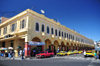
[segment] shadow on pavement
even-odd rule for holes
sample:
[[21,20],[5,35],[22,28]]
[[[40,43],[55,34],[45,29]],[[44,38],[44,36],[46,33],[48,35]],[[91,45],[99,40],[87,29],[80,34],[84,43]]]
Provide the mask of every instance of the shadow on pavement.
[[7,66],[3,64],[5,62],[0,60],[0,66]]

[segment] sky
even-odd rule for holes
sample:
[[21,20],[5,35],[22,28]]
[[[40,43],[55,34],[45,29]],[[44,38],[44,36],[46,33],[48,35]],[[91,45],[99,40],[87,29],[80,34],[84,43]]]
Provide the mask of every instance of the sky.
[[58,21],[63,25],[73,30],[74,30],[79,33],[95,41],[96,41],[100,40],[100,0],[0,0],[0,17],[2,16],[10,18],[27,9],[28,9],[28,8],[33,10],[41,14],[40,9],[41,11],[41,9],[45,11],[45,14],[44,15],[49,18],[54,19]]

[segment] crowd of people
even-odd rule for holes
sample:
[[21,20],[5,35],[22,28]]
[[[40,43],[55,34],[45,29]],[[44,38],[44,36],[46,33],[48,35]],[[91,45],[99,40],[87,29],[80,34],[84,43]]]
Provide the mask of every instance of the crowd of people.
[[[1,51],[0,52],[0,56],[2,57],[6,57],[4,58],[8,57],[10,59],[14,59],[15,57],[15,53],[17,53],[13,50],[3,50]],[[24,59],[24,50],[19,50],[18,53],[18,57],[21,57],[19,58]]]

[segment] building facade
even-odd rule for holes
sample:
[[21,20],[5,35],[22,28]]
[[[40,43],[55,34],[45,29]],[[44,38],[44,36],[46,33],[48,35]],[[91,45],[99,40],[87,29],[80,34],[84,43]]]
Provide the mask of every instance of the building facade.
[[25,54],[27,57],[28,53],[28,47],[31,47],[28,45],[30,41],[39,42],[45,42],[45,45],[43,46],[33,46],[30,48],[38,47],[42,48],[42,50],[48,49],[48,48],[52,50],[57,50],[59,48],[61,50],[66,50],[64,51],[73,50],[79,50],[90,49],[94,49],[94,44],[93,40],[89,39],[82,35],[62,25],[58,22],[57,22],[52,19],[50,19],[41,14],[35,12],[35,11],[28,9],[11,18],[5,21],[0,24],[0,47],[6,47],[4,48],[13,47],[15,49],[17,49],[18,46],[21,46],[23,50],[24,47],[25,49]]

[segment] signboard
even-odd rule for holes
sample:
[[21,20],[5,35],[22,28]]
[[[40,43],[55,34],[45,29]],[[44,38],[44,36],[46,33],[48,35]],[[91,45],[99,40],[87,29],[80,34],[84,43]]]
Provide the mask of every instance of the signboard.
[[30,41],[29,44],[30,45],[36,46],[45,45],[45,43],[43,42],[38,42]]

